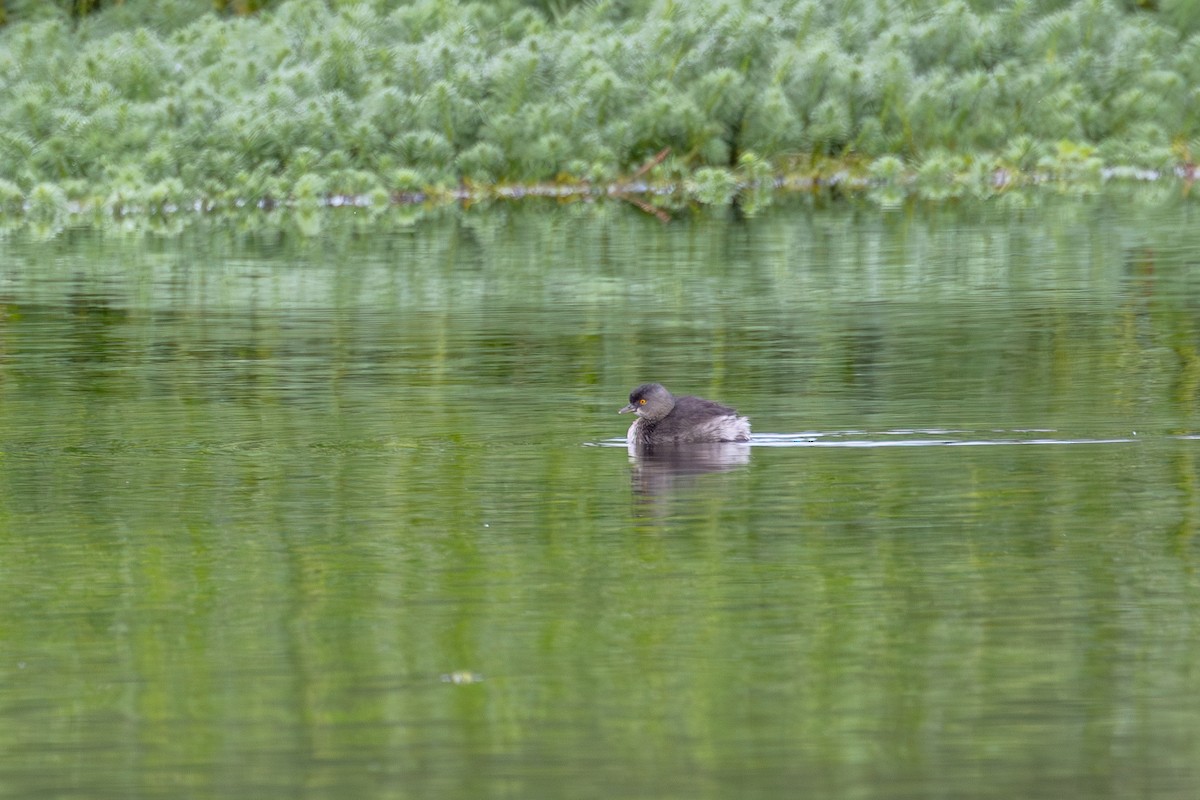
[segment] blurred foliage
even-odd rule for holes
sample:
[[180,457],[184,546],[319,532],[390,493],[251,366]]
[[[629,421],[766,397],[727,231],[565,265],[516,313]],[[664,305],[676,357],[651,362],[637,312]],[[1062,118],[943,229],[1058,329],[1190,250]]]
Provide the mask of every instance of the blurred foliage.
[[0,48],[0,181],[21,191],[28,207],[34,186],[55,184],[81,205],[152,211],[167,202],[277,202],[323,188],[327,195],[411,191],[518,182],[605,183],[633,174],[666,147],[679,190],[702,203],[729,202],[770,175],[819,177],[835,170],[935,198],[985,192],[1002,170],[1006,181],[1096,179],[1098,165],[1169,170],[1200,133],[1200,1],[1182,0],[1152,4],[1106,0],[1020,0],[1001,6],[963,0],[497,0],[65,0],[55,3],[4,0]]

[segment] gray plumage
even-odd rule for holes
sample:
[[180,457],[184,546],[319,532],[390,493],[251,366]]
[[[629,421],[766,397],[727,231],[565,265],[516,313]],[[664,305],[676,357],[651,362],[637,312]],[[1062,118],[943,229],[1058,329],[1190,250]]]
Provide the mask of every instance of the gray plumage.
[[627,442],[631,445],[696,443],[701,442],[745,442],[750,440],[750,427],[748,418],[738,415],[735,409],[715,402],[692,396],[675,397],[659,383],[649,383],[638,386],[630,393],[630,403],[617,413],[634,413],[638,416],[627,432]]

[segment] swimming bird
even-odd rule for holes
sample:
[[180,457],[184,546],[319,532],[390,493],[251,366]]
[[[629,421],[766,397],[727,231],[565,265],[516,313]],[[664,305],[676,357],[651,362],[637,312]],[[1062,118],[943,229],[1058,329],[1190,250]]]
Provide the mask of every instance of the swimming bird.
[[627,432],[628,445],[674,444],[708,442],[747,442],[750,438],[750,425],[747,417],[739,416],[735,409],[712,401],[692,396],[675,397],[659,383],[647,383],[637,387],[631,392],[628,404],[617,413],[634,413],[638,416]]

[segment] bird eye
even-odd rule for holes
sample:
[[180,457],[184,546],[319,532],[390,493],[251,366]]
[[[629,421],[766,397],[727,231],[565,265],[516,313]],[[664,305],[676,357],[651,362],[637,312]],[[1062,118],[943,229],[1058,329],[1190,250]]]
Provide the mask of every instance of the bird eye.
[[643,398],[638,401],[640,405],[645,405],[646,403],[646,399]]

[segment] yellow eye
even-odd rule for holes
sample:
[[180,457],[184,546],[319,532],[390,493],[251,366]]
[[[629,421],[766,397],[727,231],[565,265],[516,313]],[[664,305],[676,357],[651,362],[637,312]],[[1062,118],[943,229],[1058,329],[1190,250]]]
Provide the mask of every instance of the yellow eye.
[[643,398],[638,401],[640,405],[642,405],[646,404],[646,399]]

